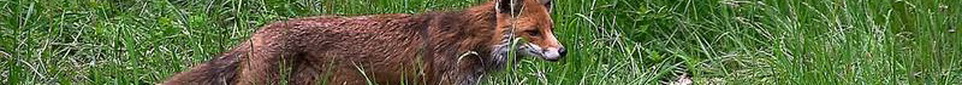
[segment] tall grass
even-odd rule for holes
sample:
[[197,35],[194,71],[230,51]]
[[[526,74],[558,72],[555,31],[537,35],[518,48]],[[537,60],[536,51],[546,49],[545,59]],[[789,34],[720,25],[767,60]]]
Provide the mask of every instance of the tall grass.
[[[561,62],[549,62],[527,57],[512,68],[489,76],[482,84],[606,84],[625,85],[678,83],[688,79],[697,84],[892,84],[962,84],[962,34],[957,31],[962,25],[962,2],[951,0],[556,0],[555,10],[552,16],[555,22],[555,33],[571,53]],[[421,13],[433,11],[461,9],[487,0],[142,0],[0,0],[0,70],[0,81],[6,85],[32,84],[154,84],[189,67],[213,58],[217,54],[247,38],[257,28],[271,22],[299,17],[323,15],[355,15],[393,13]]]

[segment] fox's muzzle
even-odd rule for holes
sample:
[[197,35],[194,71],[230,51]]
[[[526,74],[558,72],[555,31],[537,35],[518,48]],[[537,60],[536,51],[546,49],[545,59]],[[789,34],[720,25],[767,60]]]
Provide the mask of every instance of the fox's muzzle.
[[557,48],[548,48],[545,50],[543,52],[544,56],[543,54],[542,58],[548,61],[557,61],[564,57],[566,54],[564,47],[561,47]]
[[554,48],[556,47],[551,47],[543,49],[539,46],[535,44],[531,43],[530,43],[520,46],[522,54],[523,54],[527,56],[532,56],[541,57],[541,58],[546,60],[547,61],[553,61],[551,62],[557,61],[563,58],[566,54],[567,53],[564,47],[560,47]]

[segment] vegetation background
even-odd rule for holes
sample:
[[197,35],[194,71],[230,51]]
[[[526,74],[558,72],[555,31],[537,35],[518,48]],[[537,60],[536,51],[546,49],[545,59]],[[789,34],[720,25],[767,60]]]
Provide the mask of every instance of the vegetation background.
[[[520,64],[490,77],[484,84],[519,84],[546,85],[550,84],[625,85],[682,83],[687,80],[697,84],[813,84],[820,85],[853,84],[962,84],[962,33],[958,33],[962,18],[962,1],[954,0],[555,0],[553,17],[556,22],[556,34],[570,51],[569,56],[561,62],[546,62],[533,58],[524,59]],[[36,84],[154,84],[193,65],[203,62],[245,39],[257,28],[270,22],[299,17],[323,15],[353,15],[395,13],[422,13],[431,11],[460,9],[488,0],[0,0],[0,82],[7,85]]]

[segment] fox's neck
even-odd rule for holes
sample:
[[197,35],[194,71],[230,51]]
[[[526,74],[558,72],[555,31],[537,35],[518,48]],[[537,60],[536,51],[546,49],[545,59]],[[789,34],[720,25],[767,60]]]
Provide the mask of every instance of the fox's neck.
[[476,52],[481,63],[484,63],[485,70],[500,69],[503,65],[507,58],[509,48],[509,42],[512,36],[509,30],[501,29],[496,28],[497,22],[496,11],[494,8],[493,3],[486,3],[486,4],[469,8],[462,11],[431,13],[422,16],[431,17],[429,28],[430,28],[432,34],[431,40],[433,40],[436,52],[454,52],[452,53],[435,53],[443,55],[433,55],[436,57],[460,57],[464,54],[472,52]]

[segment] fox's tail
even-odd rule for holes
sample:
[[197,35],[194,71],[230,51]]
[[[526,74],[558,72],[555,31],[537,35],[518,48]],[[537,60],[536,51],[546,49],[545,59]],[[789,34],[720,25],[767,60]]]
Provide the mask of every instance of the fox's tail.
[[236,80],[235,76],[238,72],[239,68],[238,67],[241,59],[249,53],[248,49],[249,44],[245,42],[230,51],[222,54],[219,58],[213,59],[197,66],[192,67],[189,71],[185,71],[177,74],[175,76],[171,77],[161,84],[164,85],[224,85],[233,84]]

